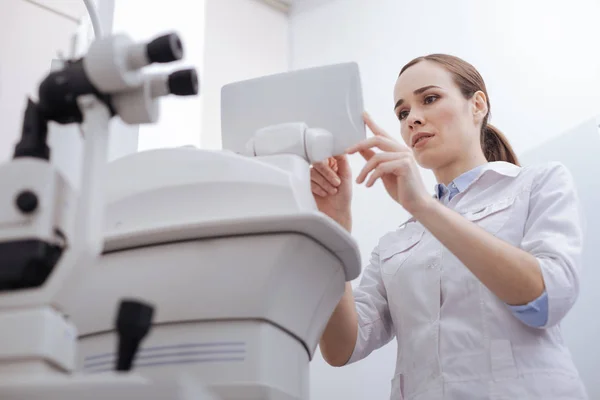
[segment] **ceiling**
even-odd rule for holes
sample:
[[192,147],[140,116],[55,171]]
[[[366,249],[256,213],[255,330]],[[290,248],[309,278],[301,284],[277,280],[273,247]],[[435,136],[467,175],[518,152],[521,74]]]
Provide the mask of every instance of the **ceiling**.
[[[79,20],[79,19],[87,14],[87,12],[83,0],[24,0],[24,1],[42,6],[44,8],[53,10],[70,18]],[[280,10],[290,14],[307,10],[335,0],[259,0]]]
[[292,14],[298,12],[305,11],[311,8],[313,8],[335,0],[260,0],[266,3]]

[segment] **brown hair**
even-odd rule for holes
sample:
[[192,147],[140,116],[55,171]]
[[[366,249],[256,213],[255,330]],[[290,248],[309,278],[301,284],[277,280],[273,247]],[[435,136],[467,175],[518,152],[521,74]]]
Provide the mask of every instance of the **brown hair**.
[[508,141],[502,132],[487,122],[491,114],[491,107],[485,83],[482,77],[476,69],[469,63],[457,57],[444,54],[433,54],[425,56],[416,58],[404,66],[401,71],[400,75],[407,69],[422,61],[432,61],[442,66],[453,75],[454,81],[457,85],[466,99],[470,99],[478,91],[482,91],[486,96],[488,112],[482,123],[481,133],[480,137],[482,150],[486,158],[489,162],[496,161],[505,161],[519,166],[517,157]]

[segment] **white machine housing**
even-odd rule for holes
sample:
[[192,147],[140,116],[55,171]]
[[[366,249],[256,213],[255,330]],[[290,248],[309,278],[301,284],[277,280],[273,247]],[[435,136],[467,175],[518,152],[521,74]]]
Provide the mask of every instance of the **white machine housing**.
[[[250,158],[228,152],[217,152],[182,148],[147,151],[118,160],[110,165],[105,252],[100,263],[76,286],[72,286],[63,303],[78,327],[80,338],[80,366],[87,372],[109,371],[114,363],[115,336],[112,330],[114,308],[124,296],[149,300],[156,306],[155,324],[138,355],[135,365],[136,372],[153,377],[176,374],[183,370],[195,376],[224,399],[262,398],[267,399],[308,399],[308,366],[327,321],[344,290],[345,282],[356,278],[360,271],[360,256],[356,243],[342,227],[317,210],[310,189],[309,164],[298,156],[286,155]],[[144,173],[152,168],[155,174]]]
[[294,123],[302,123],[311,129],[320,129],[331,133],[332,137],[331,147],[333,155],[344,154],[349,147],[366,137],[362,114],[364,109],[359,68],[355,62],[342,63],[296,70],[228,84],[223,87],[221,93],[221,123],[223,148],[239,153],[246,153],[247,145],[258,132],[273,126]]
[[[364,124],[346,136],[336,127],[351,126],[362,117],[362,101],[355,63],[262,78],[260,82],[271,88],[274,81],[290,89],[307,83],[311,76],[321,84],[311,83],[330,95],[330,108],[347,113],[341,117],[335,112],[330,115],[336,122],[324,119],[318,124],[300,122],[315,114],[322,115],[322,105],[305,96],[297,103],[295,119],[282,122],[278,113],[262,114],[262,126],[246,137],[256,118],[236,119],[245,145],[232,151],[209,151],[192,148],[159,149],[135,154],[111,162],[107,174],[104,252],[97,265],[62,292],[58,302],[79,329],[78,366],[86,373],[104,373],[114,368],[116,343],[114,311],[120,301],[128,297],[155,305],[153,326],[137,354],[134,364],[135,372],[152,379],[191,375],[223,400],[251,399],[302,400],[309,398],[308,367],[327,322],[345,290],[345,283],[359,276],[361,259],[356,242],[343,227],[318,210],[311,191],[310,164],[344,152],[345,148],[364,138]],[[261,89],[253,81],[234,86],[244,95]],[[238,105],[224,105],[223,116],[235,116]],[[331,78],[333,71],[345,77],[347,86]]]

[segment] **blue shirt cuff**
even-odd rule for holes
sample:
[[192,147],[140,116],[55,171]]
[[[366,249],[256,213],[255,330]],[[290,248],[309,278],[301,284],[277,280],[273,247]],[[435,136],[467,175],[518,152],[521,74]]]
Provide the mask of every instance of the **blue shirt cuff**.
[[516,305],[518,306],[507,305],[515,317],[516,317],[524,323],[529,326],[538,328],[543,326],[547,323],[548,317],[548,296],[545,290],[538,298],[525,305]]

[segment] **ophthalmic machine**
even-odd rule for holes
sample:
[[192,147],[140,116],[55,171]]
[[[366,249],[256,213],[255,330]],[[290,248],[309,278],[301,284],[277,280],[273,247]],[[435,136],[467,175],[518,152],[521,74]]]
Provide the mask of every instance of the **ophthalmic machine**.
[[[117,115],[128,124],[155,123],[158,118],[160,97],[171,94],[184,96],[198,94],[198,80],[194,69],[155,75],[142,73],[146,65],[181,60],[184,48],[176,34],[168,34],[147,43],[133,43],[127,36],[118,35],[95,39],[85,57],[68,62],[41,82],[38,102],[29,100],[24,116],[23,131],[12,160],[0,166],[0,366],[0,399],[32,399],[244,399],[303,400],[309,397],[308,369],[324,327],[343,293],[345,283],[359,276],[361,260],[357,245],[348,232],[318,210],[310,189],[310,164],[339,154],[365,136],[358,68],[350,63],[290,72],[227,85],[222,90],[222,128],[224,151],[211,151],[185,147],[140,152],[106,163],[109,120]],[[72,188],[50,161],[46,135],[48,123],[80,125],[84,148],[80,190]]]

